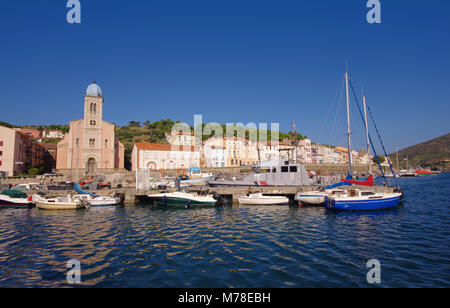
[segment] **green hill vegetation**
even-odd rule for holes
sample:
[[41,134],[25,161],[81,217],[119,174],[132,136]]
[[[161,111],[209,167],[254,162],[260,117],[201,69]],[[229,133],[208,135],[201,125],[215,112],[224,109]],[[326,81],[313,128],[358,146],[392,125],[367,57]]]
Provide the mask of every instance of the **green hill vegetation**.
[[[399,151],[399,164],[400,168],[406,168],[407,164],[410,167],[416,167],[446,170],[450,170],[450,133],[419,144],[403,149]],[[391,161],[393,161],[395,166],[397,157],[396,153],[390,154]]]
[[[166,133],[170,133],[172,131],[172,127],[177,123],[182,123],[178,121],[175,122],[169,119],[153,122],[147,121],[142,123],[137,121],[130,121],[128,126],[116,126],[115,132],[121,142],[125,148],[125,167],[128,168],[131,162],[131,154],[134,142],[145,142],[167,144]],[[252,134],[256,133],[257,137],[261,133],[259,129],[247,129],[242,126],[231,126],[227,129],[234,129],[234,136],[245,136],[247,139]],[[294,139],[301,140],[307,137],[297,133],[294,137],[291,132],[287,133],[279,132],[279,140],[282,141],[286,139]],[[215,134],[212,130],[211,134],[202,136],[203,142]],[[222,124],[218,124],[222,129],[224,135],[226,135],[226,125]],[[274,133],[268,129],[267,134],[267,140],[270,140],[271,136]],[[194,133],[194,127],[190,126],[190,130]],[[204,132],[205,125],[203,123],[203,130]]]

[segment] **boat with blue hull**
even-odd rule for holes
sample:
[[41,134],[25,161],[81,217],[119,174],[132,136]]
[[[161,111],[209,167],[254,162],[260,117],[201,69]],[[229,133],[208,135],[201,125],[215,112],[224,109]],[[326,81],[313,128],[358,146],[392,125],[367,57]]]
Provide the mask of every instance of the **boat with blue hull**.
[[389,193],[376,193],[369,191],[365,191],[357,189],[351,189],[327,198],[326,209],[353,211],[361,211],[380,210],[393,208],[398,206],[398,204],[403,194],[399,192]]
[[[326,208],[336,210],[359,211],[382,210],[396,207],[403,196],[403,192],[400,187],[396,187],[392,193],[376,193],[372,190],[352,189],[346,189],[328,196],[326,202]],[[354,91],[353,87],[350,82],[348,73],[345,73],[346,98],[347,112],[347,126],[348,148],[348,153],[351,153],[351,139],[349,95],[349,85],[351,86],[366,132],[366,138],[368,153],[370,158],[370,147],[374,153],[381,172],[387,183],[386,178],[380,163],[374,146],[368,130],[367,111],[370,113],[373,123],[386,156],[387,154],[374,120],[367,103],[365,96],[363,94],[364,111],[363,115]],[[373,177],[369,158],[369,177],[364,181],[342,180],[342,182],[356,185],[373,186]],[[349,175],[352,174],[352,160],[350,155],[348,162],[349,166]],[[396,180],[396,177],[389,160],[388,161],[391,172]]]

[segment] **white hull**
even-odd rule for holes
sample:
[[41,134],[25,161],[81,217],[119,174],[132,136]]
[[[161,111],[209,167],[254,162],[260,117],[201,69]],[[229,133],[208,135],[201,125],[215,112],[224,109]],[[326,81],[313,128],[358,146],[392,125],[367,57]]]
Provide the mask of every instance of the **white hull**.
[[321,191],[316,191],[298,192],[295,196],[294,200],[296,200],[299,204],[300,205],[313,205],[311,206],[325,205],[327,201],[330,196],[334,196],[335,194],[339,194],[344,192],[343,190],[335,189],[329,189]]
[[187,193],[183,191],[175,191],[177,192],[153,194],[149,195],[148,194],[148,198],[152,200],[163,200],[178,201],[181,203],[190,201],[194,204],[214,204],[218,201],[211,195],[199,195],[192,193]]
[[249,196],[242,196],[238,198],[239,204],[244,205],[277,205],[288,204],[290,200],[286,197],[272,196],[265,196],[261,194],[253,194]]
[[87,207],[79,200],[76,200],[70,197],[71,196],[65,197],[49,198],[47,199],[37,195],[33,195],[33,200],[35,203],[37,208],[47,210],[69,210],[82,209]]
[[320,205],[325,204],[326,198],[327,196],[323,194],[316,194],[318,195],[310,194],[297,194],[295,200],[302,204],[316,205]]
[[91,206],[107,206],[116,205],[120,203],[120,199],[115,197],[109,197],[103,196],[93,197],[90,195],[85,195],[81,194],[83,195],[76,195],[73,197],[74,199],[88,202]]
[[0,207],[7,206],[13,206],[11,207],[18,206],[30,206],[34,203],[26,198],[12,198],[8,196],[4,195],[0,195]]

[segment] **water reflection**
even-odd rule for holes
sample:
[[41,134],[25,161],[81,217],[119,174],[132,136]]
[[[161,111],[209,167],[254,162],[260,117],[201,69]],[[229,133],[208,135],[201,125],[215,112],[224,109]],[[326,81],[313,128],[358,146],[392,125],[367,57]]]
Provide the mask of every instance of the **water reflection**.
[[[365,264],[369,259],[376,258],[382,262],[384,282],[383,286],[448,286],[449,236],[447,225],[449,210],[446,201],[429,194],[424,196],[406,187],[407,198],[403,206],[391,210],[372,212],[334,212],[318,207],[302,208],[286,206],[228,206],[221,208],[180,209],[143,206],[92,208],[85,211],[54,212],[37,210],[9,209],[0,211],[0,286],[69,286],[66,282],[66,262],[71,259],[79,259],[82,265],[82,286],[115,287],[314,287],[368,286],[364,278],[367,272]],[[414,190],[421,186],[413,185]]]

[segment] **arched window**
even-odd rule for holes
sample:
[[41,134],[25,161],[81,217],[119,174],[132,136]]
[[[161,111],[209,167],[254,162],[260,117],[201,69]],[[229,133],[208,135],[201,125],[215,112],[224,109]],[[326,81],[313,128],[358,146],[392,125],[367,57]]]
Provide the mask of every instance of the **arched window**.
[[105,139],[105,148],[108,148],[108,141],[109,140]]
[[90,106],[90,113],[92,114],[96,114],[96,105],[95,103],[91,103]]

